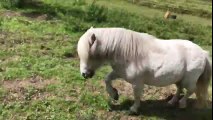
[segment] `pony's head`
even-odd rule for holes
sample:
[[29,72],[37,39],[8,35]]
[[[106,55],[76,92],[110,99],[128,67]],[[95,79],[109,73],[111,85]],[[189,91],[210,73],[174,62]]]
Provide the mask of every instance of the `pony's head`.
[[80,59],[80,70],[81,74],[85,79],[93,77],[94,73],[95,75],[95,71],[99,66],[100,68],[101,62],[97,55],[96,56],[97,51],[98,41],[96,36],[94,32],[92,32],[91,27],[85,34],[81,36],[79,42],[78,40],[77,52],[78,50],[78,55]]

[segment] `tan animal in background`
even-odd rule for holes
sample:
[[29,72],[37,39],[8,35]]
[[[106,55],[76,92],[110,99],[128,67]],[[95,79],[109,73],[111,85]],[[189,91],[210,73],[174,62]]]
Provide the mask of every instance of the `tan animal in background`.
[[176,19],[178,17],[176,15],[172,15],[172,14],[168,9],[164,16],[165,19]]

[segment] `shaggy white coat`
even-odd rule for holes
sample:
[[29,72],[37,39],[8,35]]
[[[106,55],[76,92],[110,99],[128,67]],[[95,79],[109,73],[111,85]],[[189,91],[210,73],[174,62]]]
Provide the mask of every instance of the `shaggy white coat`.
[[169,104],[173,104],[177,102],[180,94],[183,88],[187,88],[187,93],[179,102],[179,107],[186,107],[186,100],[192,93],[196,92],[197,97],[201,101],[205,101],[208,93],[207,92],[208,86],[211,76],[211,67],[208,53],[197,45],[187,40],[174,39],[170,40],[165,40],[159,39],[151,35],[145,33],[141,33],[126,29],[122,28],[91,28],[83,35],[82,35],[78,43],[77,51],[80,58],[80,70],[82,74],[86,73],[90,70],[95,70],[99,67],[105,62],[108,62],[112,67],[113,71],[107,75],[105,80],[106,84],[106,89],[109,94],[112,98],[117,99],[118,97],[117,90],[111,86],[112,81],[118,78],[122,78],[133,85],[134,94],[135,98],[135,102],[130,109],[133,112],[137,112],[138,108],[140,105],[140,96],[143,90],[144,84],[162,87],[167,85],[176,84],[178,89],[176,94],[169,102]]

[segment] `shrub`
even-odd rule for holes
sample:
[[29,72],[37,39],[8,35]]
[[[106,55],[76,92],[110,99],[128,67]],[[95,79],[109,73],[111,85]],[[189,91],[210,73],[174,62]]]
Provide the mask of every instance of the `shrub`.
[[2,7],[9,9],[16,7],[18,7],[21,1],[22,0],[2,0],[0,3]]
[[94,21],[99,23],[103,22],[107,20],[107,12],[108,12],[107,8],[104,8],[106,7],[96,5],[94,1],[92,4],[87,7],[87,9],[85,19],[87,21]]
[[79,19],[72,17],[67,17],[66,19],[66,23],[65,26],[66,24],[65,28],[67,31],[74,32],[84,32],[90,27],[89,24],[88,24],[84,22],[80,19]]

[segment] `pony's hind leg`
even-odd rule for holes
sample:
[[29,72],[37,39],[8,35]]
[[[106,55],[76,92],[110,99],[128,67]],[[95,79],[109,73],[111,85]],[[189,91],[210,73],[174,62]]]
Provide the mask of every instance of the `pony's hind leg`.
[[176,94],[172,97],[172,99],[168,101],[168,104],[171,106],[175,105],[178,101],[180,96],[180,93],[181,95],[183,93],[183,89],[180,83],[178,83],[176,84],[177,90]]
[[179,101],[179,108],[186,108],[187,106],[187,100],[192,94],[196,92],[197,84],[196,86],[199,76],[201,75],[201,71],[197,69],[196,68],[193,72],[193,70],[185,74],[184,78],[181,82],[182,87],[186,89],[186,93]]
[[118,100],[119,98],[118,92],[117,89],[113,88],[112,85],[112,81],[116,79],[117,77],[116,73],[113,71],[112,72],[108,74],[105,80],[106,88],[106,90],[112,99],[113,97],[114,100]]
[[179,101],[179,108],[186,108],[187,106],[187,100],[194,92],[195,94],[196,88],[196,81],[189,81],[191,82],[186,82],[188,83],[184,85],[185,90],[186,88],[186,93]]
[[179,100],[179,108],[186,108],[187,106],[187,100],[195,91],[195,89],[189,89],[191,90],[187,90],[186,94]]

